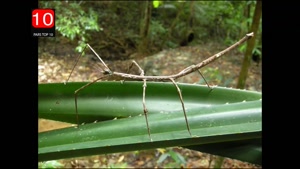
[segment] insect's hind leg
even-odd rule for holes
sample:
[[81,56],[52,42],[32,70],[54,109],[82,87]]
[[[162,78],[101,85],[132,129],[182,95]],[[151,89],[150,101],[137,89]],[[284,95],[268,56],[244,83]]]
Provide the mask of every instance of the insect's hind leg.
[[197,70],[198,72],[201,76],[205,82],[206,84],[210,89],[210,91],[213,89],[208,83],[201,72],[200,71],[199,69]]
[[183,110],[186,123],[187,128],[190,135],[191,136],[192,136],[189,125],[187,118],[184,104],[180,88],[178,86],[174,80],[173,78],[170,78],[171,81],[175,86],[179,95],[180,100],[182,105]]
[[[203,79],[206,84],[208,87],[209,89],[210,87],[210,91],[213,89],[208,83],[201,72],[200,71],[198,68],[197,71]],[[182,71],[182,72],[186,71],[190,69],[194,69],[195,65],[192,65],[190,66]]]

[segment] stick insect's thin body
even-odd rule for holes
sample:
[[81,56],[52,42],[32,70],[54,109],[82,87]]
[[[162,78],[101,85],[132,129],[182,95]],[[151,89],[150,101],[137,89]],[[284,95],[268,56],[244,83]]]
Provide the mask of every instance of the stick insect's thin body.
[[[205,66],[219,58],[230,51],[254,36],[254,34],[253,33],[249,33],[244,37],[234,44],[226,49],[218,53],[199,63],[198,64],[189,66],[184,69],[183,70],[176,74],[163,76],[145,76],[144,74],[144,70],[134,61],[133,60],[131,67],[130,65],[130,69],[134,63],[139,69],[140,73],[140,75],[131,74],[111,71],[109,68],[101,58],[93,49],[89,44],[85,45],[88,46],[91,50],[98,58],[101,61],[105,68],[103,74],[106,75],[112,75],[128,79],[139,80],[143,80],[144,84],[143,85],[143,105],[146,122],[148,131],[149,138],[152,140],[150,133],[150,129],[148,123],[147,115],[148,111],[146,107],[145,100],[145,95],[147,84],[146,86],[146,81],[171,81],[175,86],[179,95],[182,106],[187,128],[190,135],[192,136],[188,122],[184,105],[181,92],[178,86],[175,81],[176,79],[184,76],[193,72],[198,71],[203,78],[204,78],[199,70],[201,68]],[[103,76],[93,81],[88,83],[75,91],[75,107],[76,111],[77,123],[78,125],[78,118],[77,99],[77,95],[80,91],[107,76]],[[81,55],[80,55],[77,60],[67,80],[68,81]],[[210,88],[210,87],[206,81],[205,81],[208,87]]]

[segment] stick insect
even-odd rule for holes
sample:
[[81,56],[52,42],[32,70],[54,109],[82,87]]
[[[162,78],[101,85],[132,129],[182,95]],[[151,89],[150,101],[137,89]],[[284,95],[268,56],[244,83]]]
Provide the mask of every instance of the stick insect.
[[100,80],[107,76],[112,76],[112,75],[126,79],[139,80],[143,80],[143,94],[142,98],[143,110],[146,122],[149,137],[152,142],[148,120],[148,115],[147,117],[148,111],[146,106],[145,95],[147,86],[146,81],[170,81],[173,83],[177,90],[181,103],[185,119],[187,129],[191,137],[192,136],[189,125],[184,104],[183,99],[180,88],[178,86],[175,81],[177,79],[193,72],[198,71],[202,77],[209,88],[212,89],[208,84],[201,73],[199,69],[205,66],[219,58],[238,46],[254,36],[254,32],[247,34],[241,39],[235,43],[231,46],[218,53],[195,65],[188,66],[177,74],[168,75],[164,76],[146,76],[143,69],[139,66],[137,62],[133,60],[129,67],[128,72],[134,64],[139,70],[140,74],[138,75],[126,73],[116,72],[112,71],[101,58],[88,43],[86,45],[82,53],[78,57],[66,82],[70,79],[72,73],[83,53],[87,46],[94,54],[95,54],[104,66],[103,72],[103,76],[92,81],[81,87],[74,92],[75,98],[75,107],[77,122],[77,126],[79,126],[78,119],[78,115],[77,96],[79,92],[87,87]]

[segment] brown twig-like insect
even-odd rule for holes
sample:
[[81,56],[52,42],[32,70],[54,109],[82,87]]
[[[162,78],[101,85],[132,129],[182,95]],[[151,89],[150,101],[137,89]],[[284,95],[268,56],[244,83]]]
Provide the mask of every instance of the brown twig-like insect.
[[[175,79],[182,77],[193,72],[198,71],[204,80],[205,80],[199,69],[205,66],[219,58],[230,51],[246,41],[254,36],[254,32],[250,33],[249,33],[244,37],[237,42],[231,46],[220,52],[197,64],[196,65],[192,65],[187,67],[178,73],[177,74],[162,76],[145,76],[144,74],[144,70],[134,61],[132,61],[132,63],[129,68],[130,69],[133,65],[137,66],[140,72],[140,75],[131,74],[125,73],[115,72],[111,70],[89,44],[86,45],[82,53],[83,53],[86,47],[90,47],[88,48],[96,55],[103,65],[105,67],[103,73],[104,76],[100,77],[93,81],[86,84],[75,91],[75,108],[76,112],[77,124],[78,126],[78,113],[77,100],[77,96],[80,91],[98,81],[107,76],[113,75],[116,76],[126,79],[139,80],[143,80],[144,84],[143,85],[143,102],[142,100],[143,106],[143,111],[145,116],[148,133],[150,140],[152,141],[147,115],[148,111],[146,107],[145,96],[146,90],[147,84],[146,86],[146,81],[171,81],[175,86],[177,90],[182,106],[183,111],[188,132],[192,136],[187,118],[184,104],[182,96],[180,89],[177,84],[176,85]],[[82,54],[77,58],[77,59],[75,64],[66,82],[68,81]],[[206,81],[205,82],[209,88],[211,88],[210,87]]]

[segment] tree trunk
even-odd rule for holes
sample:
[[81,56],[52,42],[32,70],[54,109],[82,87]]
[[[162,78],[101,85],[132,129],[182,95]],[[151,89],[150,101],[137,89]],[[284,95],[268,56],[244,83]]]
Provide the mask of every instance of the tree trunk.
[[244,89],[249,67],[251,62],[251,60],[252,52],[254,48],[257,35],[257,33],[259,26],[262,13],[262,2],[259,0],[257,0],[256,3],[255,12],[253,16],[252,24],[250,32],[253,32],[255,37],[256,38],[252,38],[247,42],[247,46],[243,61],[242,68],[240,72],[238,81],[237,88],[242,89]]
[[171,25],[168,29],[168,33],[163,37],[163,40],[160,46],[162,47],[160,48],[163,48],[165,44],[166,41],[171,37],[172,37],[172,34],[176,25],[179,20],[180,15],[182,14],[184,5],[181,5],[179,9],[180,10],[177,10],[176,18],[174,19]]
[[150,24],[151,18],[152,4],[150,0],[146,0],[148,1],[145,1],[145,9],[143,15],[144,17],[142,19],[140,33],[141,38],[141,42],[138,48],[140,54],[141,53],[146,53],[148,48],[149,38],[148,36]]

